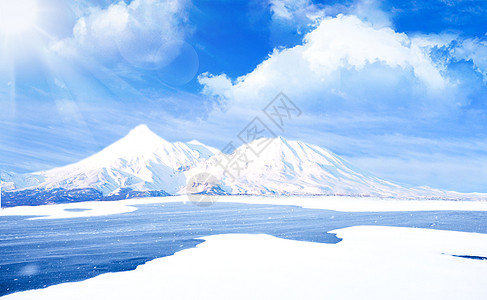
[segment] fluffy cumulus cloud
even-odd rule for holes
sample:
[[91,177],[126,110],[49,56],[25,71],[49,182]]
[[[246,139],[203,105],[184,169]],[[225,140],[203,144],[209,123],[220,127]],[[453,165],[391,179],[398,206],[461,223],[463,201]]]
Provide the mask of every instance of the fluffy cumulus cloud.
[[377,28],[353,15],[324,18],[317,27],[305,36],[302,45],[284,49],[277,49],[250,73],[240,77],[233,81],[224,75],[203,74],[198,79],[204,86],[204,93],[239,103],[254,103],[263,99],[268,99],[281,90],[301,103],[323,103],[327,101],[352,102],[366,103],[370,101],[404,101],[405,97],[424,99],[443,93],[454,86],[444,74],[442,64],[433,60],[430,55],[432,47],[442,46],[443,41],[420,38],[411,38],[390,28]]
[[77,53],[88,54],[104,61],[117,60],[120,55],[130,63],[138,67],[150,69],[159,67],[165,64],[175,56],[187,29],[186,11],[189,1],[181,0],[134,0],[128,4],[124,1],[119,1],[105,8],[91,7],[78,19],[74,27],[72,37],[55,43],[52,47],[57,51],[70,54]]

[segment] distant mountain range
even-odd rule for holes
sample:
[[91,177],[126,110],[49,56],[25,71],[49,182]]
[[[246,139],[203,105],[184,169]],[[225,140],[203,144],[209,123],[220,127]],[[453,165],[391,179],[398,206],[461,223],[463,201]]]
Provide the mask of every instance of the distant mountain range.
[[215,192],[229,194],[285,195],[335,195],[422,198],[479,198],[481,194],[463,194],[425,188],[407,188],[383,180],[358,170],[333,153],[317,146],[297,141],[288,141],[280,137],[272,139],[259,139],[238,148],[231,154],[224,154],[216,149],[195,141],[170,143],[154,133],[145,125],[139,125],[122,138],[96,154],[76,163],[50,170],[26,174],[1,173],[2,187],[2,206],[33,205],[94,200],[114,200],[137,197],[163,196],[195,192],[188,185],[194,186],[193,178],[198,178],[198,174],[211,174],[214,179],[212,186],[200,192]]

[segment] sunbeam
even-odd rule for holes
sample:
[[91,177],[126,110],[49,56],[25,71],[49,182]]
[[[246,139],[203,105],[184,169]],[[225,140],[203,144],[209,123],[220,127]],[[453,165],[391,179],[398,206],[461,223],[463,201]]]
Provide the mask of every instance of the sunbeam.
[[37,0],[2,0],[0,3],[0,32],[6,35],[12,36],[16,36],[21,34],[33,28],[37,20],[38,9]]

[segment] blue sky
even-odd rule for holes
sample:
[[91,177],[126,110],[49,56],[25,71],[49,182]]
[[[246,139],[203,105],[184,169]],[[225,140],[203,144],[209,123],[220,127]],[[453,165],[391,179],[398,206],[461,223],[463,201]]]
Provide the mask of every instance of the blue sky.
[[145,123],[154,131],[169,141],[197,139],[214,147],[223,147],[245,127],[275,95],[282,91],[303,111],[302,116],[285,125],[284,131],[273,128],[286,138],[301,140],[328,148],[359,167],[383,178],[408,185],[424,185],[451,190],[487,192],[487,7],[487,2],[443,0],[425,1],[311,1],[307,0],[231,1],[148,0],[116,1],[6,0],[0,3],[0,146],[0,170],[20,173],[46,169],[74,162],[98,151],[121,137],[138,124]]

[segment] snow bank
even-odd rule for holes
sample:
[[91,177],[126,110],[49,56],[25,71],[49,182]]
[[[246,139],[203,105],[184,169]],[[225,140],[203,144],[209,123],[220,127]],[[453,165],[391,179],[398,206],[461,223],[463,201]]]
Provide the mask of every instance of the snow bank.
[[85,202],[64,204],[33,206],[20,206],[7,208],[0,210],[0,216],[41,216],[32,218],[33,219],[49,219],[66,218],[87,217],[126,213],[137,210],[136,207],[123,204],[118,201],[113,202],[99,201],[91,201],[89,202]]
[[[291,205],[315,209],[326,209],[344,212],[404,211],[422,211],[445,210],[472,211],[487,211],[487,201],[458,201],[436,200],[401,200],[389,198],[357,197],[335,196],[314,196],[310,197],[300,196],[283,196],[279,197],[259,196],[218,196],[218,202],[229,203],[263,204],[280,205]],[[185,202],[189,201],[187,196],[172,196],[170,197],[138,198],[116,201],[96,201],[54,205],[32,206],[24,206],[7,208],[0,210],[0,216],[10,216],[14,215],[29,216],[43,216],[41,218],[66,218],[83,217],[107,215],[131,212],[138,209],[132,205],[143,204],[163,203],[176,202]],[[72,209],[87,209],[84,211],[68,211]]]
[[146,299],[341,299],[487,299],[487,261],[454,257],[450,254],[487,256],[487,235],[482,234],[406,228],[359,226],[334,231],[344,240],[337,244],[323,244],[285,240],[266,235],[224,235],[207,237],[205,242],[194,248],[181,251],[172,256],[151,261],[133,271],[106,274],[81,282],[61,284],[41,290],[35,290],[8,295],[2,299]]

